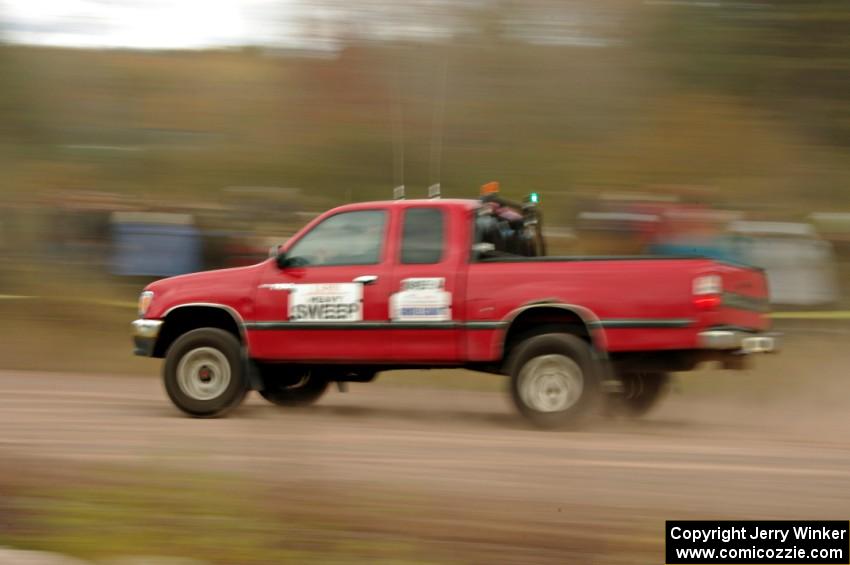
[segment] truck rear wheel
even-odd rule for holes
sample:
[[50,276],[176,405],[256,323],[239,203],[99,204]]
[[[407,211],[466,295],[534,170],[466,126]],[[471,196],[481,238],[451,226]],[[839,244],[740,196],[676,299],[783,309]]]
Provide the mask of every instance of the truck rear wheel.
[[248,389],[241,358],[240,343],[231,333],[219,329],[203,328],[188,332],[177,339],[168,350],[163,373],[165,389],[170,399],[180,410],[194,417],[215,417],[223,415],[240,404],[247,393]]
[[611,399],[613,403],[613,413],[632,418],[642,417],[653,409],[665,395],[669,387],[670,374],[663,372],[627,372],[621,374],[622,392]]
[[597,407],[600,396],[600,371],[589,345],[578,337],[569,334],[549,333],[528,338],[515,347],[511,353],[507,365],[511,380],[511,397],[519,412],[537,427],[549,429],[576,427]]
[[305,406],[315,403],[324,393],[328,385],[328,379],[317,371],[307,369],[295,374],[283,369],[276,370],[272,364],[263,368],[262,373],[265,387],[260,392],[261,396],[272,403],[281,406]]

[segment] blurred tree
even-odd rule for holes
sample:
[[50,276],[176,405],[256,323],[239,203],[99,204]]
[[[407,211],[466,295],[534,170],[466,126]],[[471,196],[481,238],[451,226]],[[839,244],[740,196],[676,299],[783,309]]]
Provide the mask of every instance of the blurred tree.
[[695,89],[708,88],[747,97],[756,105],[771,110],[800,129],[820,137],[823,142],[850,147],[850,11],[847,0],[806,0],[756,1],[724,0],[701,2],[683,0],[675,2],[655,2],[648,6],[651,16],[645,43],[653,57],[682,84]]
[[34,84],[34,68],[26,50],[19,47],[0,43],[0,74],[3,78],[0,82],[0,142],[15,145],[36,143],[46,141],[47,130],[41,118],[37,104],[38,96],[37,85]]
[[[815,204],[803,194],[815,186],[826,202],[845,198],[838,189],[848,182],[849,7],[837,0],[734,3],[678,0],[491,0],[362,0],[301,0],[295,22],[281,22],[275,47],[176,52],[0,47],[0,141],[29,148],[29,155],[14,157],[21,179],[4,167],[4,179],[10,187],[67,186],[208,200],[224,186],[295,186],[333,202],[387,196],[394,182],[394,149],[403,130],[405,181],[415,195],[433,181],[433,159],[442,154],[441,179],[446,196],[470,196],[482,182],[498,178],[513,197],[530,190],[544,190],[553,220],[566,219],[575,189],[593,192],[658,184],[695,184],[716,187],[716,201],[748,194],[770,194],[775,202]],[[443,151],[431,151],[436,139]]]

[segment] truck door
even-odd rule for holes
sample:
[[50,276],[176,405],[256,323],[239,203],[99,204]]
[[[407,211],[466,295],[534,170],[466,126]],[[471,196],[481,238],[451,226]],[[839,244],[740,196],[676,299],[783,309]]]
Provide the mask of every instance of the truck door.
[[391,222],[389,210],[376,208],[340,212],[323,219],[287,248],[287,267],[281,268],[271,260],[259,281],[255,296],[255,320],[247,324],[251,355],[259,359],[312,361],[385,360],[391,355],[391,337],[387,321],[388,301],[391,285],[391,271],[388,245]]
[[400,218],[399,240],[392,277],[389,301],[394,357],[400,361],[408,362],[457,361],[461,356],[460,344],[462,328],[460,323],[462,291],[458,284],[465,280],[457,275],[461,252],[468,248],[448,245],[455,239],[450,232],[451,226],[459,222],[449,222],[451,209],[444,206],[428,206],[416,205],[403,208]]

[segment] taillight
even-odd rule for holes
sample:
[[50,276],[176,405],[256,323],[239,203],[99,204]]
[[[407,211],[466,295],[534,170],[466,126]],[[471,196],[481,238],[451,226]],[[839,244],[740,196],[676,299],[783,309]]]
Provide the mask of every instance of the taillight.
[[719,307],[722,300],[720,296],[716,295],[712,295],[710,296],[696,296],[693,298],[693,302],[697,309],[704,310],[713,310]]
[[718,275],[706,275],[697,277],[693,281],[692,301],[695,307],[700,310],[712,310],[716,309],[721,305],[722,299],[722,278]]

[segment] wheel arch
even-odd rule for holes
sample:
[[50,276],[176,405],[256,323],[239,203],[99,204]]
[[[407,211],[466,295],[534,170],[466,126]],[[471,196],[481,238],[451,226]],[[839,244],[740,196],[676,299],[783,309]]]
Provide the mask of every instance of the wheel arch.
[[177,338],[189,331],[201,328],[217,328],[229,332],[239,341],[243,348],[247,347],[244,322],[240,314],[230,306],[214,303],[187,303],[177,305],[168,309],[162,318],[164,323],[161,329],[153,351],[153,357],[164,358],[169,348]]
[[578,336],[588,342],[599,356],[606,356],[607,348],[607,340],[599,319],[590,309],[582,306],[549,300],[526,304],[512,311],[505,319],[507,326],[504,332],[500,346],[502,358],[506,359],[513,347],[526,336],[539,328],[548,327]]

